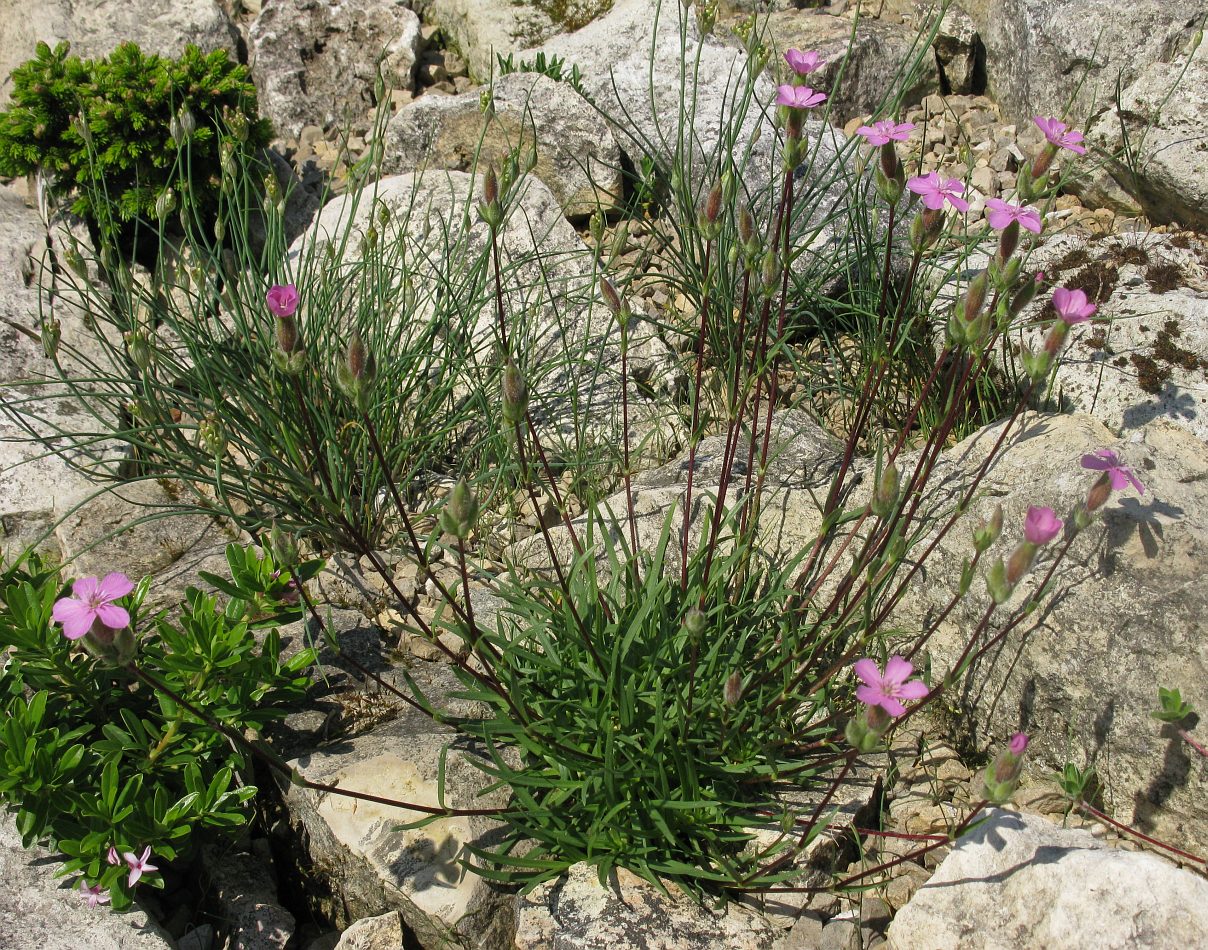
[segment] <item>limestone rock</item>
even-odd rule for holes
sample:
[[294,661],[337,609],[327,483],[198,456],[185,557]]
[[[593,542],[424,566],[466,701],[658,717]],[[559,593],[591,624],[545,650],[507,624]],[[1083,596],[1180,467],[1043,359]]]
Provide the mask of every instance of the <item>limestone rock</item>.
[[[950,602],[965,558],[973,554],[969,531],[1000,502],[1006,515],[1003,537],[986,557],[1006,557],[1020,536],[1027,505],[1048,505],[1064,517],[1083,500],[1094,478],[1079,465],[1083,454],[1110,447],[1135,471],[1147,491],[1115,493],[1105,506],[1103,518],[1076,539],[1054,578],[1052,605],[1033,613],[976,662],[946,699],[953,704],[966,740],[980,748],[1002,743],[1019,729],[1032,736],[1025,765],[1038,775],[1060,771],[1067,761],[1096,767],[1107,811],[1116,819],[1197,853],[1208,847],[1208,764],[1150,716],[1160,686],[1177,687],[1196,709],[1208,708],[1208,641],[1203,624],[1208,608],[1202,570],[1208,559],[1208,501],[1203,473],[1208,470],[1208,445],[1166,420],[1153,421],[1121,443],[1102,423],[1086,415],[1028,415],[1024,430],[1009,438],[983,481],[964,521],[937,546],[889,622],[910,637]],[[969,593],[938,626],[928,645],[934,670],[950,670],[989,604],[980,568]],[[932,480],[968,477],[982,461],[1000,432],[1001,423],[982,430],[945,453]],[[994,615],[984,638],[994,636],[1010,613],[1023,604],[1047,568],[1044,559]]]
[[568,218],[584,218],[600,208],[607,212],[622,198],[621,153],[607,124],[571,86],[535,73],[514,73],[498,78],[491,92],[493,117],[487,119],[476,96],[422,97],[401,110],[389,123],[384,134],[383,171],[390,174],[425,168],[471,171],[476,153],[480,165],[493,164],[497,169],[511,150],[518,148],[523,162],[535,140],[537,161],[532,173],[550,188]]
[[72,562],[67,570],[75,576],[98,575],[120,570],[136,581],[147,574],[155,577],[146,604],[152,608],[180,602],[187,586],[208,587],[198,575],[199,570],[226,576],[228,568],[224,553],[227,544],[240,538],[209,515],[180,513],[178,500],[156,481],[142,481],[123,484],[93,498],[63,518],[55,529],[64,561]]
[[172,950],[174,945],[169,936],[137,905],[130,913],[114,914],[104,907],[89,909],[80,895],[75,878],[57,878],[59,863],[52,852],[40,847],[24,849],[11,817],[5,814],[0,821],[0,879],[5,883],[0,898],[0,945],[9,950],[111,950]]
[[777,49],[817,49],[827,62],[823,68],[809,77],[811,86],[828,91],[833,118],[844,119],[872,114],[884,98],[893,93],[899,68],[909,60],[920,58],[920,70],[904,91],[902,102],[904,108],[916,104],[926,95],[940,91],[940,77],[935,56],[929,51],[921,54],[916,47],[916,32],[910,28],[870,19],[862,19],[858,22],[853,42],[851,21],[845,17],[822,14],[801,16],[796,10],[770,15],[768,22],[769,33]]
[[276,887],[264,862],[253,854],[223,851],[210,844],[203,849],[202,860],[211,883],[208,894],[226,933],[230,935],[230,947],[234,950],[284,950],[293,937],[296,919],[280,905]]
[[1150,64],[1169,61],[1199,27],[1204,11],[1201,0],[1140,0],[1126,5],[1095,0],[959,0],[972,19],[986,48],[986,68],[990,95],[1002,106],[1003,114],[1020,122],[1030,122],[1034,114],[1060,116],[1066,112],[1067,100],[1086,69],[1087,81],[1069,112],[1076,125],[1111,100],[1118,77],[1128,86]]
[[[489,2],[481,0],[426,0],[422,11],[427,21],[437,24],[466,59],[470,77],[479,82],[486,82],[497,70],[497,56],[506,57],[510,54],[542,42],[564,31],[576,30],[608,8],[608,0],[573,0],[560,4]],[[561,7],[561,16],[556,18],[550,13]]]
[[1202,230],[1208,227],[1208,150],[1205,146],[1204,129],[1208,121],[1208,48],[1201,46],[1189,64],[1184,59],[1149,64],[1123,92],[1119,107],[1114,106],[1096,119],[1089,131],[1089,139],[1110,155],[1123,155],[1126,141],[1135,154],[1131,162],[1111,161],[1102,169],[1094,169],[1079,191],[1089,204],[1111,204],[1115,187],[1131,195],[1151,221],[1159,224],[1173,221]]
[[610,873],[607,886],[601,886],[596,868],[582,863],[574,865],[564,876],[538,886],[521,900],[517,919],[516,950],[552,950],[567,947],[603,950],[619,947],[647,947],[662,950],[762,950],[771,947],[777,931],[759,914],[730,901],[724,911],[709,910],[673,888],[667,897],[643,879],[621,868]]
[[71,53],[84,58],[104,57],[123,42],[134,41],[147,53],[178,56],[190,42],[207,51],[226,48],[235,60],[239,45],[238,32],[217,0],[141,0],[137,4],[124,0],[89,0],[85,4],[72,0],[5,0],[0,9],[0,102],[6,103],[11,90],[10,72],[35,55],[36,42],[44,41],[53,46],[64,40],[71,42]]
[[396,911],[381,916],[365,918],[357,921],[342,934],[334,950],[401,950],[406,946],[405,925],[400,914]]
[[1058,828],[1044,818],[992,808],[987,822],[961,838],[933,876],[898,913],[889,930],[890,945],[897,950],[1009,950],[1020,947],[1043,947],[1055,950],[1118,950],[1135,947],[1174,950],[1203,945],[1208,939],[1208,881],[1149,853],[1136,853],[1108,848],[1086,832]]
[[340,126],[346,119],[360,119],[376,104],[373,100],[379,57],[382,75],[391,88],[411,89],[421,40],[419,19],[405,0],[267,0],[249,33],[253,76],[258,87],[261,112],[272,120],[279,137],[295,136],[309,123]]
[[[459,864],[468,844],[488,848],[499,831],[491,819],[476,817],[442,818],[420,829],[400,830],[399,826],[423,817],[420,813],[403,808],[320,793],[292,784],[285,795],[291,824],[307,852],[300,865],[325,880],[324,891],[333,895],[321,910],[340,921],[398,911],[422,946],[446,946],[502,950],[510,946],[513,928],[510,898]],[[410,707],[399,718],[331,748],[301,757],[292,763],[307,779],[427,806],[438,805],[438,777],[443,749],[456,735]],[[471,761],[477,753],[460,743],[444,756],[444,801],[456,808],[493,808],[504,804],[503,793],[477,795],[490,781]]]

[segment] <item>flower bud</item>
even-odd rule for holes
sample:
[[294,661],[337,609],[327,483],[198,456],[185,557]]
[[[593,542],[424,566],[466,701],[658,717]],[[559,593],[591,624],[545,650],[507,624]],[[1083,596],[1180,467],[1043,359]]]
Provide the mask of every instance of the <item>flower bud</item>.
[[204,450],[217,457],[224,455],[227,445],[227,439],[221,422],[216,415],[210,414],[203,419],[198,425],[197,434],[198,443]]
[[870,504],[872,512],[880,518],[885,518],[891,513],[897,501],[900,488],[900,475],[896,465],[891,463],[881,474],[873,493]]
[[1038,384],[1047,377],[1052,364],[1052,356],[1046,348],[1037,352],[1025,351],[1021,353],[1021,363],[1026,373],[1033,384]]
[[1015,792],[1022,769],[1023,756],[1029,743],[1027,735],[1021,732],[1013,735],[1005,748],[994,761],[987,766],[983,774],[984,796],[991,802],[998,805],[1005,804]]
[[59,348],[61,337],[61,323],[57,318],[51,317],[42,321],[41,330],[41,342],[44,353],[50,359],[54,359]]
[[497,203],[499,199],[499,189],[497,176],[493,165],[488,165],[483,177],[483,183],[482,187],[483,201],[488,205]]
[[1031,568],[1038,552],[1038,545],[1026,540],[1019,543],[1008,560],[1006,571],[1006,580],[1013,588]]
[[589,222],[589,233],[591,234],[597,255],[598,256],[603,245],[605,222],[602,213],[597,209],[591,216]]
[[736,706],[742,694],[742,677],[739,671],[736,670],[729,675],[726,680],[723,687],[723,701],[726,706],[732,707]]
[[763,287],[770,293],[775,290],[778,285],[780,277],[780,264],[778,256],[772,249],[764,253],[761,266]]
[[77,249],[73,247],[65,253],[64,258],[67,265],[76,276],[82,280],[87,281],[89,277],[87,264],[83,257]]
[[720,215],[722,199],[722,187],[721,182],[717,182],[713,186],[707,196],[701,213],[702,225],[709,226],[716,224]]
[[868,753],[875,751],[892,722],[892,717],[878,705],[867,706],[862,715],[851,717],[845,728],[845,737],[857,752]]
[[1105,504],[1111,494],[1112,488],[1109,474],[1104,472],[1093,485],[1088,494],[1086,504],[1086,511],[1091,514],[1095,512]]
[[1003,527],[1003,511],[1001,505],[996,504],[990,518],[982,522],[973,530],[973,539],[975,548],[980,554],[993,545],[1000,535]]
[[472,531],[478,515],[479,507],[476,497],[464,477],[456,483],[439,515],[439,523],[442,531],[457,538],[461,541],[466,540]]
[[706,627],[706,616],[704,612],[696,607],[691,607],[685,614],[683,620],[683,626],[686,632],[691,636],[695,638],[702,635]]
[[502,383],[502,409],[504,420],[511,425],[517,425],[525,419],[528,403],[528,390],[526,382],[520,371],[513,362],[509,360],[504,369]]
[[1018,221],[1011,221],[1002,231],[1000,235],[999,246],[995,260],[1000,267],[1005,266],[1018,247],[1020,236],[1020,225]]
[[305,353],[297,326],[293,316],[278,316],[276,324],[277,347],[272,354],[273,362],[281,372],[291,375],[296,375],[301,372],[305,364]]
[[195,117],[187,107],[182,105],[175,117],[177,122],[178,127],[184,140],[190,139],[196,130],[197,125]]
[[290,569],[299,562],[299,552],[296,540],[290,532],[285,531],[274,521],[271,527],[268,538],[268,550],[275,564],[280,568]]
[[744,208],[739,214],[738,223],[738,232],[740,240],[744,247],[749,246],[755,238],[755,223],[754,218],[750,211]]
[[368,351],[358,331],[354,331],[347,346],[345,363],[337,367],[336,376],[337,385],[345,395],[353,401],[361,412],[367,411],[369,393],[376,374],[376,364],[372,353]]
[[1017,316],[1035,298],[1039,285],[1039,275],[1033,275],[1025,279],[1010,301],[1009,308],[1011,316]]
[[161,221],[167,218],[176,207],[176,198],[174,190],[169,187],[163,190],[157,197],[154,204],[154,209],[156,217]]
[[1001,605],[1009,599],[1015,586],[1007,580],[1006,568],[1001,558],[995,561],[987,572],[986,577],[987,591],[996,605]]
[[128,354],[132,362],[141,370],[145,372],[149,367],[152,361],[153,353],[148,335],[145,330],[139,329],[124,333],[124,339],[127,345]]
[[970,284],[962,302],[962,311],[965,321],[973,321],[981,311],[986,299],[989,282],[989,277],[987,272],[983,269]]

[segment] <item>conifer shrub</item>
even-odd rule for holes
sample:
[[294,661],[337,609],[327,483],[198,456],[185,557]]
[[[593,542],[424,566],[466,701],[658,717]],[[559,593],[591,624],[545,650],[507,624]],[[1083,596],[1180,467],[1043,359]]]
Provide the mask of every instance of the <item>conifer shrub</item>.
[[273,135],[269,121],[259,118],[256,91],[246,67],[230,60],[225,50],[206,53],[189,44],[178,60],[146,53],[135,43],[123,43],[104,59],[86,60],[70,55],[68,42],[53,47],[39,42],[35,57],[13,71],[12,108],[0,114],[0,176],[13,177],[43,172],[53,197],[86,220],[95,237],[112,232],[130,249],[140,219],[166,218],[177,207],[187,207],[206,221],[214,219],[223,163],[232,161],[223,149],[259,150]]

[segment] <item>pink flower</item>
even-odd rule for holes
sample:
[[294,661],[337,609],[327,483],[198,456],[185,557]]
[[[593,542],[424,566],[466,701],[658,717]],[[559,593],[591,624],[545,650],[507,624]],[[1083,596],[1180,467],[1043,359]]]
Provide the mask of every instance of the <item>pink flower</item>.
[[1024,753],[1029,743],[1029,738],[1025,733],[1017,732],[1010,737],[1008,744],[1008,750],[1013,756],[1018,757]]
[[1102,449],[1083,456],[1081,460],[1081,466],[1086,469],[1108,473],[1112,489],[1117,491],[1125,489],[1129,484],[1136,489],[1140,494],[1144,494],[1144,488],[1131,469],[1120,462],[1114,451],[1107,449]]
[[115,866],[119,865],[121,863],[121,859],[117,851],[115,846],[111,844],[108,849],[106,857],[109,864]]
[[1069,130],[1066,124],[1054,118],[1035,116],[1034,121],[1051,144],[1071,151],[1079,155],[1085,155],[1087,150],[1080,143],[1085,139],[1081,132]]
[[907,181],[907,186],[910,191],[921,196],[925,207],[932,210],[939,210],[943,208],[945,200],[953,207],[963,213],[968,211],[969,203],[959,196],[964,192],[964,184],[956,179],[941,180],[938,172],[934,171],[925,176],[917,176]]
[[916,126],[909,122],[897,124],[889,119],[876,121],[872,126],[862,126],[857,129],[857,134],[865,138],[870,145],[881,146],[886,144],[890,141],[908,141],[910,133]]
[[826,61],[821,59],[817,50],[802,51],[794,48],[786,51],[784,57],[790,68],[798,75],[803,76],[819,69],[825,65]]
[[1064,523],[1051,508],[1045,507],[1029,506],[1025,520],[1024,529],[1024,534],[1027,541],[1038,546],[1043,546],[1053,540],[1062,530]]
[[1052,295],[1052,302],[1060,318],[1069,326],[1087,321],[1097,310],[1096,305],[1089,303],[1085,292],[1079,289],[1055,288]]
[[997,198],[992,198],[986,201],[987,215],[991,227],[1000,230],[1004,229],[1014,222],[1018,222],[1021,227],[1039,235],[1042,229],[1042,223],[1038,212],[1032,207],[1012,204]]
[[927,686],[921,681],[906,682],[914,670],[912,664],[896,655],[889,658],[883,676],[874,661],[867,658],[858,661],[852,666],[858,678],[865,684],[857,688],[856,696],[859,701],[869,706],[879,706],[893,716],[900,716],[906,711],[900,700],[912,700],[924,697],[929,691]]
[[74,597],[60,599],[53,605],[52,618],[63,625],[63,633],[68,639],[77,640],[86,634],[98,619],[104,626],[114,629],[122,629],[130,624],[128,611],[112,603],[130,593],[135,586],[123,573],[110,573],[100,581],[94,576],[80,578],[74,584],[72,590]]
[[266,293],[266,300],[269,310],[277,317],[290,317],[296,312],[300,298],[295,286],[291,284],[275,285]]
[[82,878],[79,885],[79,890],[81,894],[87,902],[89,908],[93,908],[110,902],[110,897],[99,884],[90,886]]
[[133,888],[144,873],[157,871],[158,867],[148,863],[151,856],[151,847],[147,846],[140,857],[136,857],[133,853],[127,852],[122,855],[130,869],[128,880],[128,886]]
[[827,99],[827,94],[816,91],[807,86],[779,85],[776,104],[795,109],[810,109],[820,104]]

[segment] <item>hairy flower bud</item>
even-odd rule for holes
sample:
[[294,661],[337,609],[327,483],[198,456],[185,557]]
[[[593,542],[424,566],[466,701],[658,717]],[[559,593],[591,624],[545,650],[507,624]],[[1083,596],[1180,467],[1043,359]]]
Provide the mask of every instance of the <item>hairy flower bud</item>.
[[198,424],[197,433],[198,444],[205,450],[215,456],[221,456],[225,453],[227,445],[227,438],[220,419],[215,414],[209,414]]
[[702,635],[706,627],[706,616],[704,612],[696,607],[691,607],[685,614],[683,620],[683,626],[686,632],[694,638]]
[[456,483],[439,515],[439,523],[442,531],[463,541],[467,539],[472,531],[478,515],[479,507],[477,499],[464,476]]
[[1006,748],[1002,750],[997,758],[987,766],[983,774],[984,796],[992,803],[1001,805],[1006,803],[1015,792],[1022,769],[1023,756],[1029,743],[1027,735],[1021,732],[1012,735]]
[[736,670],[727,677],[723,687],[723,701],[727,706],[732,707],[736,706],[742,694],[742,677],[740,672]]
[[748,245],[755,239],[755,223],[754,218],[750,211],[744,208],[739,214],[738,223],[738,232],[740,240],[744,246]]
[[482,189],[483,201],[488,205],[497,203],[499,199],[499,191],[497,175],[493,165],[488,165],[483,177]]
[[510,359],[504,367],[502,382],[502,409],[504,420],[511,425],[517,425],[524,420],[528,404],[528,390],[526,382],[520,371]]
[[301,372],[305,364],[305,353],[296,322],[292,315],[277,316],[276,327],[276,338],[277,346],[272,355],[273,361],[281,372],[291,375],[295,375]]
[[1086,512],[1092,514],[1102,507],[1110,497],[1112,490],[1110,474],[1105,471],[1096,481],[1088,493],[1086,504]]
[[713,186],[707,196],[700,215],[702,229],[710,229],[717,224],[720,214],[722,202],[722,187],[721,182],[717,182]]
[[900,487],[900,475],[896,465],[891,463],[881,474],[873,493],[870,504],[872,512],[879,517],[884,518],[891,513],[898,499]]
[[1006,569],[1006,580],[1013,588],[1031,568],[1039,549],[1037,545],[1026,540],[1019,543],[1009,558]]
[[966,321],[972,321],[981,311],[986,299],[989,282],[989,275],[984,269],[970,284],[962,303],[963,316]]
[[1014,588],[1013,584],[1008,581],[1005,563],[1001,559],[997,559],[991,566],[986,575],[986,582],[987,590],[996,605],[1001,605],[1009,599]]
[[354,330],[347,347],[345,362],[337,367],[336,378],[337,385],[346,396],[353,401],[361,412],[365,412],[368,407],[370,390],[376,374],[376,366],[373,354],[367,349],[359,332]]
[[128,354],[132,362],[141,370],[145,372],[152,363],[153,353],[147,330],[137,329],[124,334],[124,339],[127,345]]
[[1036,352],[1023,351],[1020,356],[1022,365],[1031,382],[1037,385],[1047,377],[1052,364],[1052,356],[1046,348]]
[[161,221],[167,218],[176,207],[176,196],[174,190],[170,187],[163,190],[157,197],[154,204],[154,209],[156,217]]
[[845,728],[845,738],[858,753],[869,753],[875,751],[892,722],[892,716],[878,705],[872,705],[865,708],[862,714],[851,718]]
[[291,568],[299,562],[299,553],[297,543],[292,533],[285,531],[274,521],[271,527],[268,538],[268,550],[278,568]]
[[990,518],[982,522],[973,532],[973,539],[975,548],[979,553],[983,552],[993,545],[1000,535],[1003,527],[1003,511],[1001,505],[996,504]]

